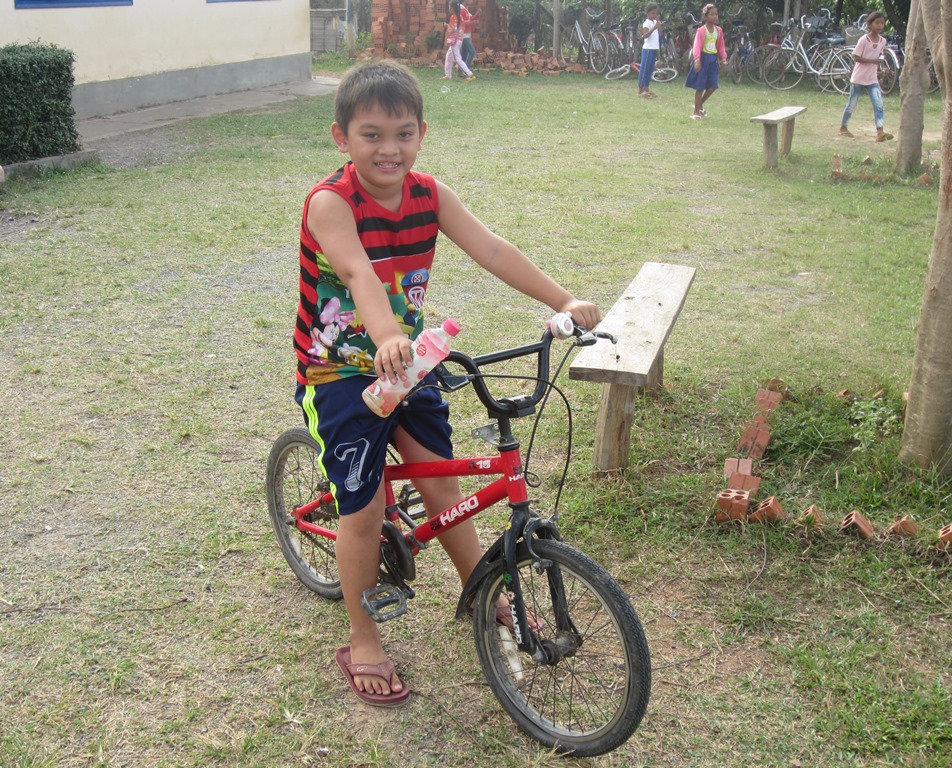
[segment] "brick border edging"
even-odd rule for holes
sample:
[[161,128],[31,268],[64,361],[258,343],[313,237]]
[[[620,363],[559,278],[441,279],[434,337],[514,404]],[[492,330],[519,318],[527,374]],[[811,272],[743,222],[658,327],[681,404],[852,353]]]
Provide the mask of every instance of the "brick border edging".
[[[737,450],[744,457],[725,459],[724,474],[728,486],[717,495],[711,517],[719,524],[739,522],[743,525],[754,523],[781,522],[787,520],[787,515],[776,496],[770,496],[750,510],[749,505],[760,489],[760,478],[753,474],[755,462],[763,456],[771,435],[769,417],[772,411],[786,399],[788,392],[786,385],[781,379],[775,378],[757,392],[754,419],[746,424]],[[851,510],[838,525],[839,534],[850,534],[863,539],[877,538],[877,529],[857,510]],[[887,538],[909,538],[918,535],[918,526],[908,513],[890,525],[883,535]],[[819,508],[813,503],[793,523],[798,528],[822,531],[825,525]],[[952,551],[952,522],[938,530],[935,546],[939,551]],[[844,390],[837,395],[850,398],[854,393]],[[874,397],[883,397],[884,393],[881,389]]]

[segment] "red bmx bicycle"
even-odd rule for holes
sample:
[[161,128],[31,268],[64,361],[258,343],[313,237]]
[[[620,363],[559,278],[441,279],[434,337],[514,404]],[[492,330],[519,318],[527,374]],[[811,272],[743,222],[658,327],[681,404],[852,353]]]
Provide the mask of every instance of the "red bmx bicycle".
[[[494,455],[410,464],[388,463],[386,468],[387,512],[381,536],[381,567],[379,585],[363,594],[363,608],[378,622],[405,614],[416,572],[415,556],[433,539],[498,502],[507,500],[511,511],[509,524],[475,569],[458,600],[456,616],[463,619],[473,607],[474,639],[481,666],[491,689],[509,715],[529,735],[550,748],[580,756],[595,756],[616,749],[636,731],[648,704],[651,677],[649,651],[641,623],[626,594],[610,574],[593,559],[564,543],[556,525],[556,515],[548,519],[530,507],[526,470],[511,420],[534,415],[555,388],[549,377],[549,353],[553,337],[548,329],[537,343],[472,358],[455,350],[436,371],[437,386],[447,394],[471,385],[493,422],[473,431],[473,435],[495,446]],[[320,469],[320,448],[304,427],[286,430],[273,444],[267,466],[267,491],[270,517],[279,545],[292,570],[305,586],[330,600],[342,598],[334,551],[338,517],[328,482]],[[417,477],[488,476],[496,478],[451,508],[426,515],[411,482]],[[537,370],[531,394],[495,399],[486,383],[490,378],[527,379],[483,372],[485,366],[536,354]],[[611,335],[575,328],[573,346],[591,345]],[[508,599],[512,610],[511,627],[497,623],[496,608],[501,595]]]

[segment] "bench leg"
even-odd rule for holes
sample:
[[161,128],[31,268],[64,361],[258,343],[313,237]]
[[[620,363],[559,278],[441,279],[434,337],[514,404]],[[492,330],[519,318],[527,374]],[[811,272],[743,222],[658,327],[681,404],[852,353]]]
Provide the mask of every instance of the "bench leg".
[[790,119],[784,123],[782,138],[781,155],[785,156],[789,155],[791,151],[794,132],[795,119]]
[[601,400],[598,413],[593,458],[594,468],[599,471],[610,472],[625,470],[629,462],[631,430],[639,388],[620,384],[603,384],[601,390]]
[[778,133],[776,124],[765,124],[763,125],[764,133],[763,141],[764,157],[764,164],[766,168],[776,168],[778,164]]

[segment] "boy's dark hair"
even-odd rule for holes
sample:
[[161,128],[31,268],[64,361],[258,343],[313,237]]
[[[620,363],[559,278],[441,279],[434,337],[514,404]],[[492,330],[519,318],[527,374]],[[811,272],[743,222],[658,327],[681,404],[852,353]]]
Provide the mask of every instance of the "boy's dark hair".
[[869,13],[865,19],[867,27],[871,22],[876,20],[880,18],[886,19],[886,16],[884,12],[876,10]]
[[423,99],[418,82],[413,74],[403,65],[390,60],[380,60],[354,66],[345,73],[338,87],[335,105],[335,122],[345,134],[357,108],[379,106],[391,116],[398,116],[407,112],[415,116],[419,126],[423,124]]
[[653,3],[648,3],[646,7],[645,12],[647,14],[654,10],[660,10],[660,4],[651,2]]

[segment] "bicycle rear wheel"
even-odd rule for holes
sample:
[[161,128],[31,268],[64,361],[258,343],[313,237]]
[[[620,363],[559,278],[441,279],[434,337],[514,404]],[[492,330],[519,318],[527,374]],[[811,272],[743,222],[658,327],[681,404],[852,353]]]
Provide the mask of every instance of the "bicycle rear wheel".
[[[266,485],[269,515],[280,548],[292,570],[304,586],[329,599],[341,600],[342,592],[337,569],[334,540],[298,529],[292,511],[296,508],[330,494],[330,485],[319,465],[320,448],[305,427],[297,427],[286,431],[279,436],[272,447],[267,464]],[[338,515],[335,503],[331,499],[303,518],[333,531],[337,529]]]
[[561,41],[560,48],[561,57],[560,61],[565,66],[581,62],[581,55],[582,49],[579,37],[574,27],[570,27],[563,30],[560,37]]
[[792,89],[801,82],[804,72],[796,53],[786,49],[778,49],[768,54],[763,63],[762,71],[766,84],[773,89],[782,90]]
[[636,731],[649,701],[651,679],[649,650],[639,618],[624,592],[610,575],[592,559],[565,544],[549,540],[535,540],[532,545],[538,557],[550,563],[540,576],[525,543],[517,550],[519,575],[526,607],[541,625],[536,634],[553,659],[550,663],[537,663],[533,658],[514,649],[511,631],[495,624],[497,600],[509,592],[502,569],[488,575],[478,586],[474,619],[474,636],[480,663],[493,693],[521,729],[548,747],[580,757],[600,755],[619,747]]
[[766,44],[755,48],[748,56],[745,64],[744,71],[748,78],[753,82],[760,84],[764,84],[763,63],[767,56],[775,50],[779,50],[777,45]]
[[669,82],[675,79],[678,75],[678,70],[670,67],[657,67],[652,74],[652,80],[656,82]]

